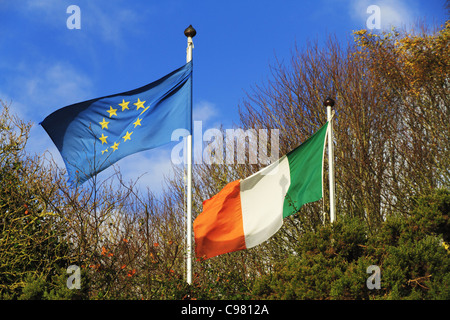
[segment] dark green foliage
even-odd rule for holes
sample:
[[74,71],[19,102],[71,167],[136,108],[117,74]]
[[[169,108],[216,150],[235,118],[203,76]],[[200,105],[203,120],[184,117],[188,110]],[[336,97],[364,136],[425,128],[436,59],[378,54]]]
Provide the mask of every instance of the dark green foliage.
[[[448,239],[448,233],[450,193],[446,190],[438,190],[434,193],[413,200],[414,206],[409,217],[389,217],[373,235],[369,235],[365,223],[357,218],[341,218],[333,226],[327,225],[322,227],[316,232],[307,232],[299,241],[295,255],[288,258],[287,262],[281,262],[276,265],[275,271],[256,280],[253,292],[258,298],[279,299],[450,299],[450,256],[444,239]],[[381,270],[381,289],[367,289],[366,281],[370,275],[365,272],[370,265],[378,265]]]

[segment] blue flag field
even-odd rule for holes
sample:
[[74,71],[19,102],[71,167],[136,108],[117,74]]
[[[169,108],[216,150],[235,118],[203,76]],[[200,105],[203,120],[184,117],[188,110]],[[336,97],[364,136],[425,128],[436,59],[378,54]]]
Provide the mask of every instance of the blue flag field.
[[87,180],[126,156],[145,150],[155,148],[170,142],[172,133],[175,129],[186,129],[191,133],[192,125],[192,62],[189,63],[154,82],[134,90],[81,102],[59,109],[48,116],[40,123],[57,147],[65,163],[69,177],[69,182],[80,184]]

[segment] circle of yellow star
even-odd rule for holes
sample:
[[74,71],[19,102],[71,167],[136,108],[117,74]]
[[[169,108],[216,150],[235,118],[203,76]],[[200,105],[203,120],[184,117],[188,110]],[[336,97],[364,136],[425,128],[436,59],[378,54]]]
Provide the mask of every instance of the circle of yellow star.
[[103,132],[101,137],[98,138],[101,140],[103,146],[104,143],[108,144],[107,143],[106,138],[107,140],[108,136],[104,136]]
[[131,134],[134,132],[129,133],[128,130],[125,136],[123,136],[124,142],[128,140],[131,140]]
[[141,126],[141,120],[143,120],[138,118],[133,124],[134,124],[134,128],[136,128],[138,125]]
[[122,107],[122,111],[126,110],[125,109],[129,110],[129,109],[128,105],[130,101],[125,102],[124,98],[122,102],[123,103],[118,104]]
[[107,110],[107,111],[109,114],[110,119],[113,115],[117,116],[117,109],[113,109],[111,105],[110,107],[110,110]]
[[109,122],[106,122],[105,119],[104,117],[102,122],[99,122],[100,126],[101,124],[102,129],[106,129],[104,128],[108,129],[108,126]]
[[137,109],[135,110],[139,110],[141,108],[145,109],[144,104],[146,101],[140,101],[139,97],[138,100],[138,102],[133,104],[137,106]]
[[112,148],[114,152],[115,151],[117,150],[120,143],[115,142],[113,146],[111,146],[111,150]]

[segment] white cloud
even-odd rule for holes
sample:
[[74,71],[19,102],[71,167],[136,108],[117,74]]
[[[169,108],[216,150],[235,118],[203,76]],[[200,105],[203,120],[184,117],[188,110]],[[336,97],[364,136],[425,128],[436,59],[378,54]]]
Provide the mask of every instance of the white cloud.
[[350,7],[350,17],[361,24],[361,29],[366,28],[366,22],[371,14],[367,12],[367,8],[372,5],[376,5],[380,8],[381,28],[383,30],[388,30],[392,27],[401,28],[409,28],[414,21],[416,6],[415,1],[387,0],[352,0]]
[[21,105],[22,113],[26,114],[25,119],[37,120],[60,107],[87,99],[89,98],[92,85],[91,80],[85,75],[70,64],[61,62],[46,63],[42,62],[33,66],[28,65],[17,70],[9,80],[7,87],[10,96],[15,97],[16,101],[13,104],[17,103]]
[[[115,167],[120,169],[124,183],[126,184],[131,181],[135,181],[139,178],[137,185],[138,189],[142,191],[145,191],[147,187],[153,192],[158,193],[165,184],[165,177],[172,177],[174,173],[171,160],[171,147],[162,147],[131,155],[119,161],[115,166]],[[113,168],[108,168],[100,177],[105,178],[114,173]]]
[[210,120],[215,117],[218,113],[215,104],[205,100],[203,100],[198,103],[194,105],[193,112],[193,119],[196,121],[200,121],[205,122]]
[[81,8],[82,14],[82,28],[83,32],[87,32],[98,35],[103,41],[112,43],[117,46],[121,43],[123,27],[126,25],[124,17],[128,15],[127,11],[122,12],[114,10],[114,8],[108,5],[107,7],[99,7],[95,2],[90,2]]
[[37,124],[44,119],[50,113],[64,106],[91,98],[91,89],[92,85],[91,81],[88,77],[68,63],[62,62],[41,62],[36,64],[26,63],[22,63],[13,68],[9,73],[8,81],[2,84],[2,90],[0,93],[0,98],[10,106],[12,112],[26,122],[32,121],[34,125],[31,130],[29,139],[27,145],[27,151],[31,153],[43,154],[47,150],[49,151],[59,166],[64,168],[64,163],[52,141],[46,134],[42,127]]
[[[84,38],[85,43],[91,41],[92,43],[102,41],[113,45],[119,48],[124,42],[125,36],[135,33],[143,33],[142,24],[144,22],[144,17],[148,17],[150,10],[148,5],[143,6],[132,2],[116,1],[111,1],[107,2],[99,1],[80,0],[76,1],[64,0],[27,0],[22,3],[16,2],[15,9],[29,21],[31,20],[36,24],[49,26],[62,32],[66,29],[66,21],[72,14],[67,12],[67,8],[71,5],[77,5],[80,9],[81,30],[71,32],[77,32],[77,36]],[[66,41],[70,45],[69,37],[63,37],[60,41]],[[93,44],[87,44],[86,49]]]
[[113,44],[116,48],[123,48],[127,36],[146,32],[142,29],[145,24],[144,18],[149,16],[148,7],[141,7],[131,2],[110,2],[106,5],[101,2],[87,1],[79,4],[81,15],[81,31],[88,36],[95,36],[96,41],[99,39],[104,42]]
[[66,8],[70,5],[70,1],[52,0],[28,0],[23,3],[18,1],[15,5],[16,9],[30,21],[37,21],[41,24],[49,25],[54,28],[65,27],[65,21],[68,16],[66,13]]

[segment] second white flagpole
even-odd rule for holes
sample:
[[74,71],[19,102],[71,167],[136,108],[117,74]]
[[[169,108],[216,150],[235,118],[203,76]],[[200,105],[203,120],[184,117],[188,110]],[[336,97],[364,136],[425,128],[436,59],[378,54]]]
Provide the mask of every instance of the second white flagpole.
[[[192,284],[192,162],[192,131],[187,137],[187,146],[186,150],[187,156],[187,172],[186,176],[187,190],[187,194],[186,201],[187,205],[186,224],[186,280],[188,284]],[[192,59],[192,55],[193,43],[192,38],[196,35],[196,31],[191,25],[185,29],[184,33],[187,38],[186,63],[190,62]],[[191,108],[192,106],[192,96],[191,98]]]
[[333,138],[333,133],[332,108],[336,102],[331,98],[327,98],[324,102],[324,104],[327,108],[327,121],[329,121],[328,128],[328,154],[329,176],[329,180],[330,214],[330,222],[332,223],[336,220],[335,209],[335,184],[334,161]]

